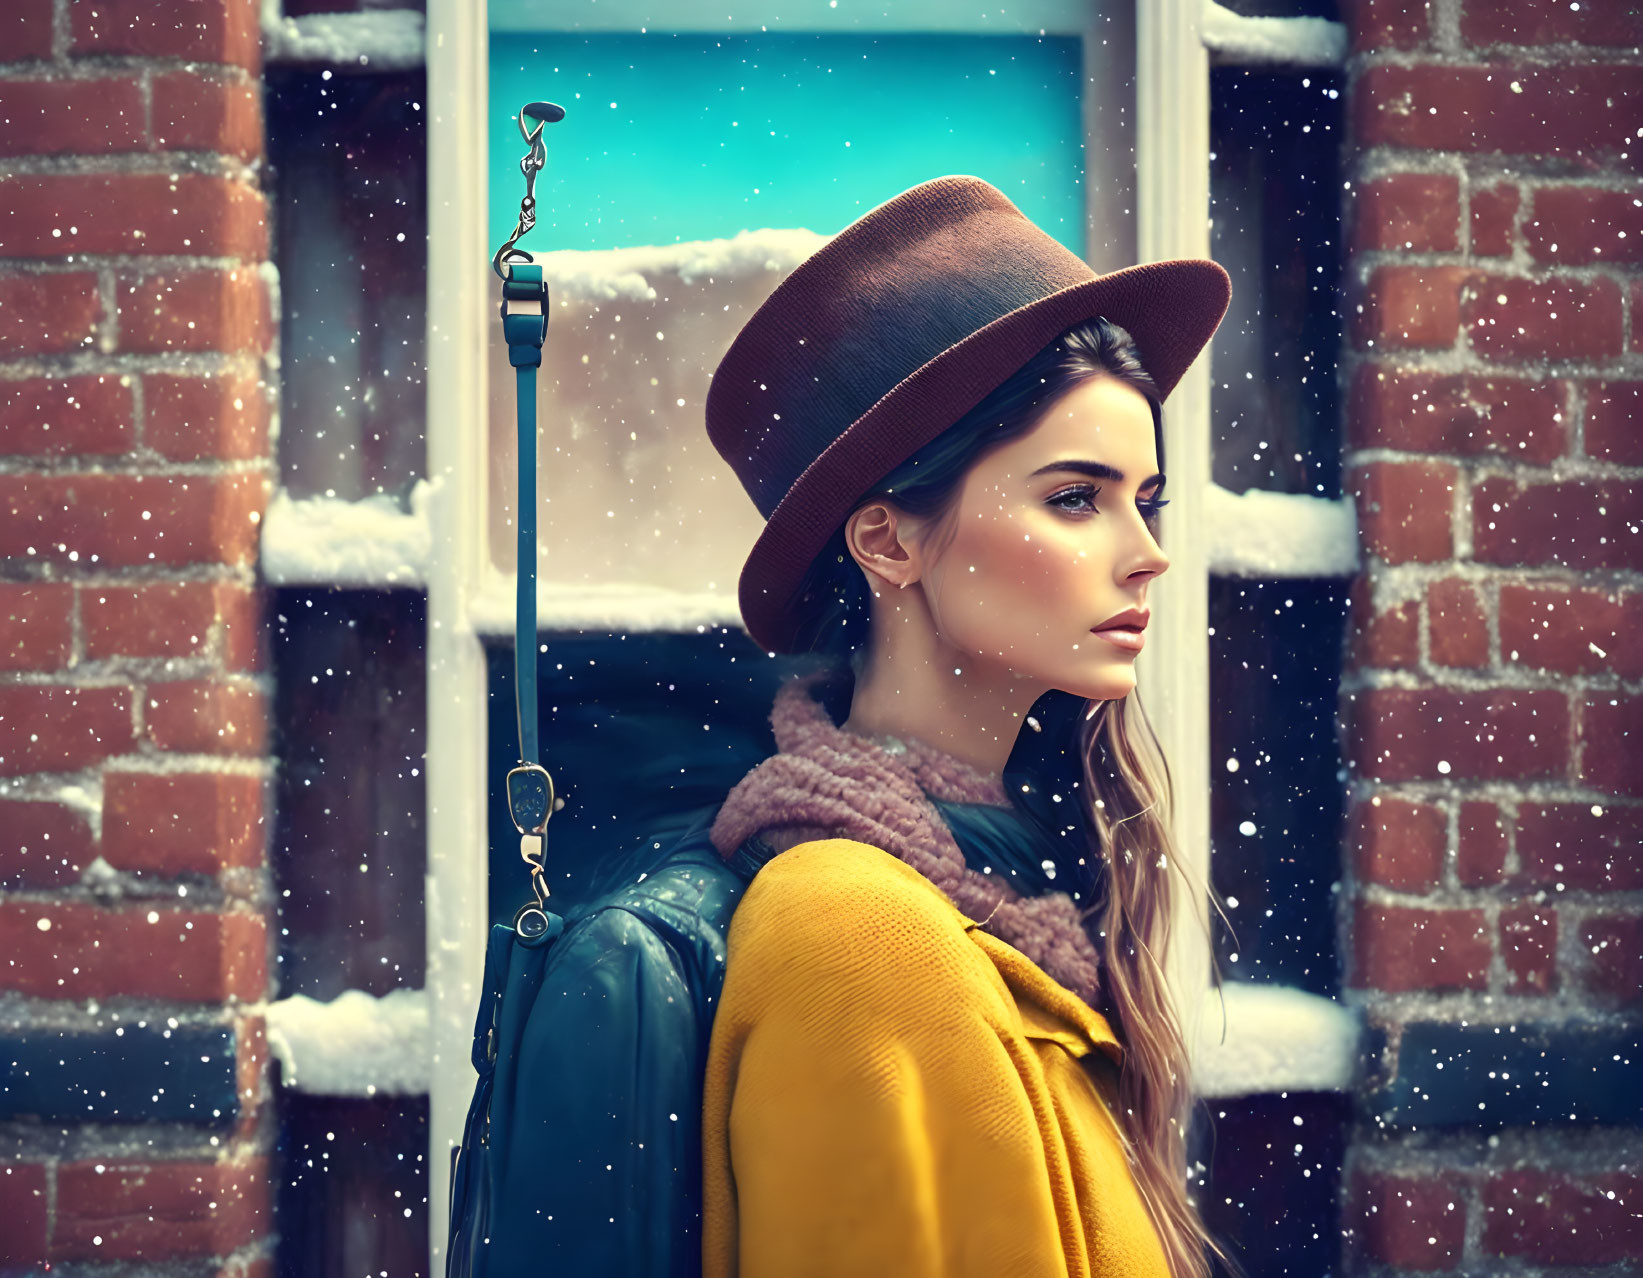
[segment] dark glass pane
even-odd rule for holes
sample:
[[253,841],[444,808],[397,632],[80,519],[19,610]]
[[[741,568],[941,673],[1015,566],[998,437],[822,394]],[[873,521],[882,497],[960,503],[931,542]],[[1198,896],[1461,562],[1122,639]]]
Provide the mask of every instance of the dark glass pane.
[[271,68],[267,75],[268,150],[272,172],[274,239],[281,298],[281,428],[278,448],[281,483],[295,496],[330,495],[353,500],[379,492],[404,492],[425,469],[426,162],[422,71],[365,75]]
[[426,602],[416,592],[321,589],[284,589],[273,592],[276,753],[280,761],[272,869],[279,913],[279,992],[329,1000],[349,988],[382,994],[399,987],[421,987],[424,973],[425,667],[423,653]]
[[1211,257],[1229,269],[1233,290],[1229,312],[1212,341],[1214,481],[1235,492],[1258,488],[1336,497],[1340,490],[1337,361],[1343,320],[1339,312],[1342,113],[1344,77],[1338,70],[1217,67],[1211,71]]
[[1241,16],[1258,17],[1318,17],[1334,21],[1340,21],[1340,0],[1219,0],[1220,5]]
[[336,1098],[282,1091],[279,1110],[277,1206],[279,1237],[277,1264],[278,1278],[421,1278],[428,1273],[429,1205],[427,1199],[428,1102],[425,1097]]
[[1337,1196],[1350,1115],[1351,1098],[1339,1093],[1297,1092],[1202,1100],[1192,1127],[1192,1162],[1207,1168],[1207,1185],[1194,1175],[1191,1187],[1209,1230],[1244,1268],[1248,1278],[1316,1278],[1333,1273],[1338,1263],[1340,1219]]
[[427,0],[282,0],[283,12],[286,17],[296,17],[314,14],[366,12],[384,10],[411,10],[425,13]]
[[1215,919],[1215,955],[1228,979],[1278,982],[1329,995],[1340,988],[1335,939],[1335,906],[1344,797],[1344,776],[1335,733],[1346,580],[1298,579],[1264,582],[1215,578],[1210,591],[1212,824],[1213,872],[1217,889],[1238,903],[1227,911],[1236,934]]

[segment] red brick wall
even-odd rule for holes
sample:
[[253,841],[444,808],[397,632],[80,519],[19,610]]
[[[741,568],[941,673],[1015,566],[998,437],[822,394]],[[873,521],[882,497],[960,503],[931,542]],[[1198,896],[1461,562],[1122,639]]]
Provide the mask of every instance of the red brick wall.
[[[1643,6],[1624,0],[1576,5],[1526,0],[1342,0],[1354,43],[1348,70],[1347,480],[1359,513],[1366,566],[1354,589],[1350,669],[1342,689],[1342,728],[1353,774],[1343,929],[1347,987],[1379,1037],[1372,1066],[1385,1078],[1435,1068],[1404,1053],[1417,1021],[1519,1036],[1525,1026],[1637,1026],[1643,1009],[1643,408],[1643,57]],[[1361,1121],[1342,1190],[1346,1272],[1540,1272],[1542,1267],[1643,1264],[1643,1148],[1631,1128],[1495,1110],[1474,1124]],[[1466,1058],[1447,1061],[1456,1099],[1469,1084]]]
[[[92,1127],[10,1113],[0,1168],[0,1266],[83,1260],[187,1263],[190,1273],[269,1273],[272,1242],[271,1131],[259,1005],[269,992],[270,902],[266,876],[269,688],[256,553],[272,476],[266,360],[274,338],[268,259],[257,0],[9,0],[0,7],[0,782],[0,996],[20,1018],[7,1047],[68,1032],[107,1086],[159,1057],[121,1054],[149,1032],[221,1041],[219,1113],[159,1121],[149,1112],[95,1113]],[[179,1057],[160,1081],[205,1088]]]

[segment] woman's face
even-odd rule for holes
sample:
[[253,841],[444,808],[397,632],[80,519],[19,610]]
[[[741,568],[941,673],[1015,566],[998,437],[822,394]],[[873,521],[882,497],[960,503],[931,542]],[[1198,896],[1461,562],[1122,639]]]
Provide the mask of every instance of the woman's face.
[[1051,403],[1033,429],[979,458],[962,483],[950,540],[920,574],[935,627],[944,643],[1005,674],[1090,699],[1120,698],[1135,688],[1135,660],[1145,643],[1149,585],[1169,565],[1151,527],[1163,494],[1152,416],[1143,394],[1112,377],[1098,375],[1083,381]]

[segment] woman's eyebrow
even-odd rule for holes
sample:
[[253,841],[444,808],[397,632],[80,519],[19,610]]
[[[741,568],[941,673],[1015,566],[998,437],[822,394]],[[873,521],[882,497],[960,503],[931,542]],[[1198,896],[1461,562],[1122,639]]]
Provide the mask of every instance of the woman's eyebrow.
[[[1057,470],[1067,470],[1116,483],[1124,483],[1125,477],[1123,472],[1107,464],[1084,459],[1064,459],[1039,468],[1027,477],[1032,478]],[[1165,478],[1162,473],[1156,473],[1138,485],[1142,490],[1162,484]]]

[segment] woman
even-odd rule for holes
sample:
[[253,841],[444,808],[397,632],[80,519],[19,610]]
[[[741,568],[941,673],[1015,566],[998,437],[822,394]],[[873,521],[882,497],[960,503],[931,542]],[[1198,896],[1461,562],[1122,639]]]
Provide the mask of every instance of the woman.
[[768,651],[821,653],[823,665],[780,690],[772,716],[779,751],[738,783],[713,820],[714,847],[755,875],[735,911],[703,1083],[703,1267],[706,1275],[975,1274],[1206,1275],[1209,1239],[1188,1197],[1183,1141],[1190,1097],[1185,1051],[1161,968],[1179,859],[1171,854],[1167,770],[1133,693],[1152,583],[1169,565],[1152,529],[1165,498],[1160,403],[1219,324],[1231,292],[1225,272],[1209,261],[1161,262],[1097,277],[984,181],[950,176],[916,187],[859,219],[787,277],[743,329],[716,372],[708,399],[708,432],[768,520],[740,579],[743,619]]
[[[1186,1194],[1186,1059],[1160,967],[1180,859],[1171,854],[1166,770],[1132,693],[1153,582],[1169,564],[1151,529],[1164,497],[1160,404],[1220,323],[1231,293],[1225,271],[1208,261],[1155,262],[1099,277],[979,178],[952,175],[916,186],[859,218],[791,272],[747,322],[714,374],[706,406],[709,435],[768,521],[740,576],[740,605],[750,633],[767,651],[812,655],[774,697],[776,750],[673,839],[651,839],[605,866],[605,889],[571,911],[535,986],[505,1004],[532,1031],[498,1057],[481,1008],[474,1059],[510,1103],[510,1128],[486,1134],[497,1175],[475,1186],[474,1274],[552,1273],[777,1278],[811,1274],[1193,1277],[1207,1273],[1204,1230]],[[702,775],[712,760],[666,763]]]

